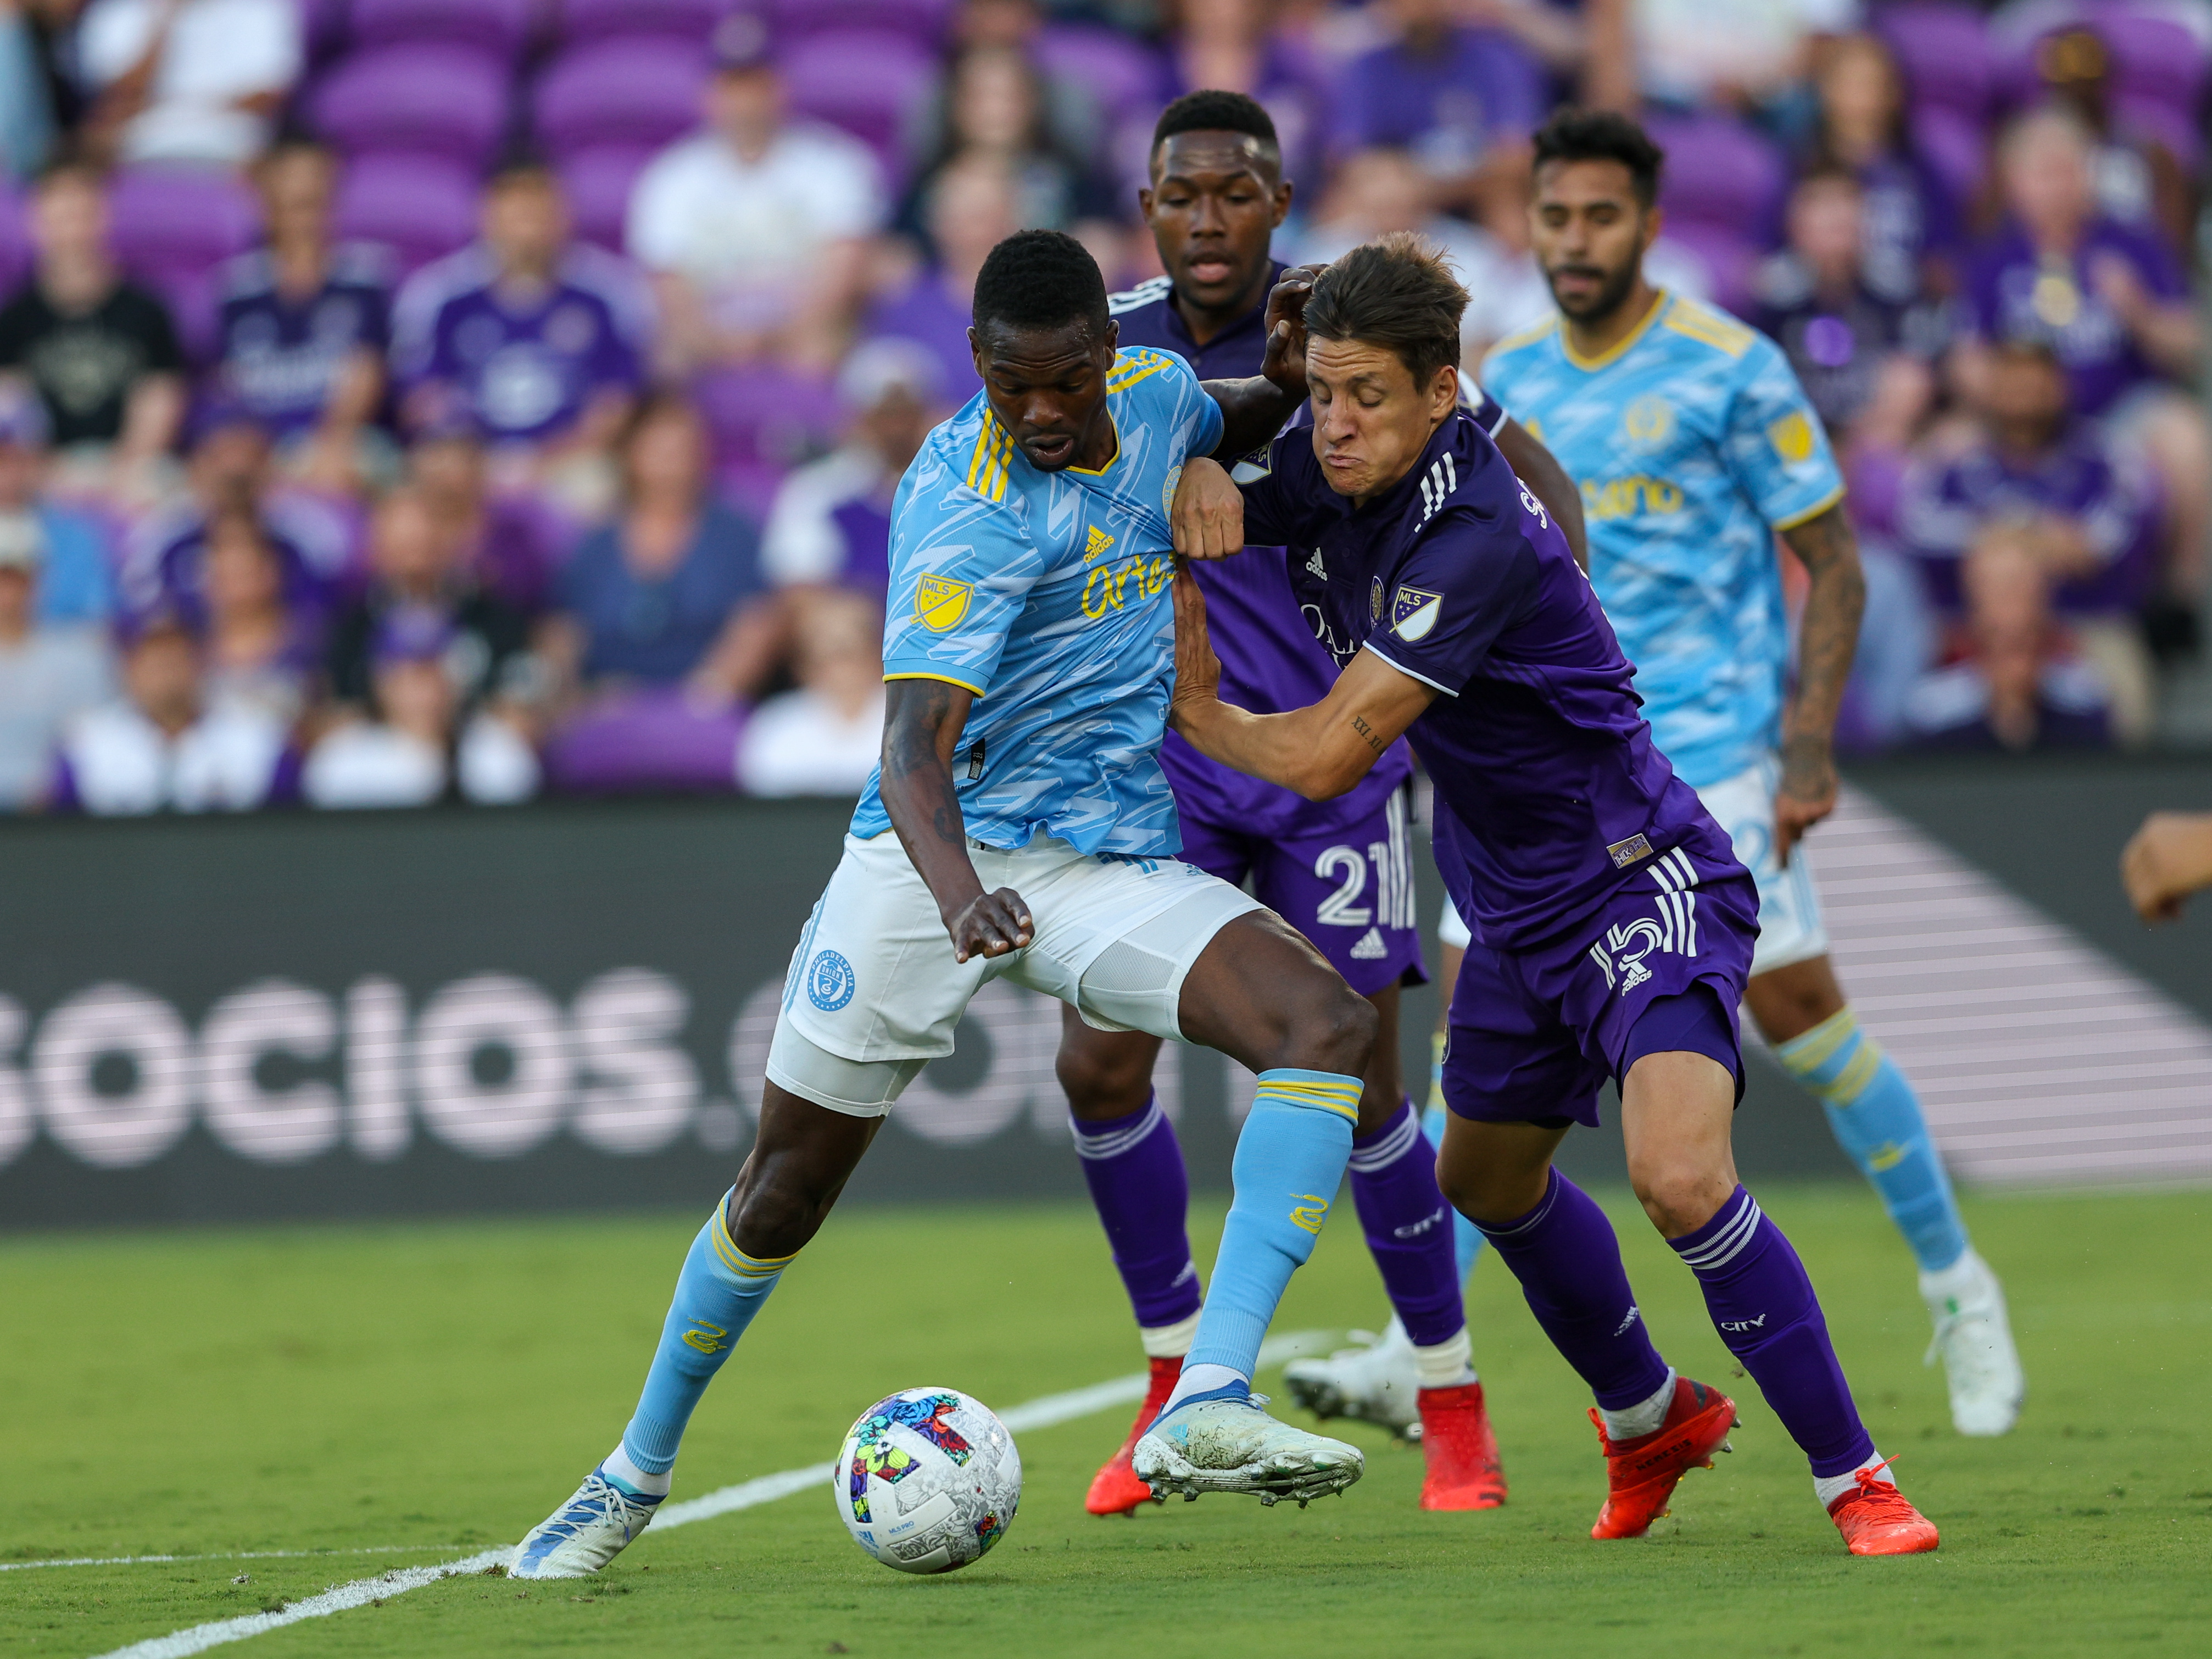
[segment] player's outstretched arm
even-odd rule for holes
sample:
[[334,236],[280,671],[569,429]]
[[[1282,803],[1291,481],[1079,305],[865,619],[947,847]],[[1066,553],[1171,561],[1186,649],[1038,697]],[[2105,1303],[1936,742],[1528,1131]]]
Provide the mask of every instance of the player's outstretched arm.
[[1564,535],[1577,563],[1587,571],[1589,562],[1583,506],[1578,487],[1547,447],[1510,416],[1496,434],[1495,441],[1518,477],[1528,485],[1548,511]]
[[1194,458],[1185,465],[1170,510],[1171,531],[1175,551],[1184,559],[1218,560],[1239,553],[1244,544],[1244,495],[1224,467],[1209,458]]
[[2130,903],[2146,923],[2179,920],[2185,898],[2212,884],[2212,814],[2161,811],[2151,814],[2128,842],[2120,861],[2122,879]]
[[1796,841],[1834,809],[1838,786],[1832,750],[1833,732],[1856,650],[1866,592],[1856,541],[1841,501],[1817,516],[1782,532],[1783,538],[1805,567],[1811,582],[1802,617],[1796,692],[1784,719],[1782,774],[1776,796],[1775,847],[1784,864]]
[[1315,800],[1334,799],[1354,787],[1439,693],[1366,651],[1355,655],[1323,702],[1297,710],[1261,716],[1218,701],[1219,664],[1208,638],[1203,593],[1187,568],[1177,575],[1174,595],[1176,621],[1176,682],[1169,717],[1175,728],[1208,757]]
[[1030,944],[1034,919],[1018,895],[1009,888],[985,894],[968,853],[964,820],[952,776],[951,760],[974,698],[969,689],[932,678],[902,678],[888,682],[880,789],[886,810],[899,839],[935,900],[961,963],[974,956],[999,957]]

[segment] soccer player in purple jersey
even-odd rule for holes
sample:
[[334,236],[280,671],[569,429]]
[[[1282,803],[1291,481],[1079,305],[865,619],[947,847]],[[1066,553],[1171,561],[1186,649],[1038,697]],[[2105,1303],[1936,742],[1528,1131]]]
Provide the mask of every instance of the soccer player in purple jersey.
[[[1376,1346],[1291,1368],[1292,1394],[1322,1413],[1370,1417],[1402,1433],[1419,1422],[1427,1468],[1421,1506],[1442,1510],[1495,1507],[1506,1486],[1467,1335],[1450,1215],[1435,1184],[1434,1152],[1403,1093],[1397,1039],[1400,987],[1425,980],[1416,925],[1408,824],[1410,757],[1396,744],[1344,799],[1317,804],[1211,761],[1171,733],[1161,754],[1183,828],[1183,859],[1255,894],[1298,928],[1377,1010],[1382,1032],[1367,1074],[1351,1167],[1355,1207],[1395,1310],[1391,1330]],[[1156,125],[1149,187],[1139,197],[1166,274],[1109,301],[1124,344],[1176,351],[1203,378],[1249,378],[1262,371],[1268,294],[1283,270],[1268,246],[1291,201],[1273,123],[1259,103],[1241,94],[1200,90],[1171,103]],[[1186,1233],[1187,1179],[1177,1140],[1150,1090],[1160,1040],[1139,1032],[1102,1032],[1072,1013],[1064,1021],[1058,1072],[1072,1105],[1078,1153],[1137,1315],[1153,1388],[1121,1449],[1097,1474],[1085,1501],[1091,1514],[1128,1513],[1152,1494],[1129,1468],[1134,1443],[1174,1388],[1198,1317],[1200,1291]],[[1247,708],[1299,708],[1325,696],[1337,668],[1300,611],[1279,547],[1201,568],[1231,696]],[[1564,471],[1539,444],[1478,396],[1476,418],[1579,534],[1580,501]]]
[[1352,790],[1404,734],[1436,781],[1437,862],[1473,933],[1453,999],[1443,1088],[1450,1115],[1437,1170],[1443,1190],[1498,1249],[1547,1334],[1592,1389],[1611,1489],[1593,1536],[1640,1536],[1688,1468],[1708,1465],[1736,1419],[1731,1400],[1674,1373],[1652,1346],[1604,1213],[1551,1164],[1568,1127],[1596,1122],[1598,1087],[1618,1080],[1631,1181],[1650,1219],[1698,1279],[1717,1329],[1810,1461],[1817,1492],[1854,1555],[1932,1550],[1937,1530],[1899,1494],[1858,1417],[1808,1278],[1787,1240],[1735,1177],[1729,1129],[1742,1079],[1736,1018],[1758,930],[1757,889],[1722,830],[1653,745],[1613,630],[1551,517],[1457,402],[1457,329],[1467,294],[1419,239],[1400,235],[1353,250],[1314,283],[1305,314],[1314,430],[1277,439],[1267,472],[1233,495],[1227,473],[1201,460],[1187,466],[1177,502],[1176,544],[1191,556],[1225,556],[1250,538],[1290,544],[1294,585],[1343,671],[1326,698],[1302,709],[1258,714],[1224,702],[1198,583],[1179,578],[1174,728],[1209,757],[1320,801]]

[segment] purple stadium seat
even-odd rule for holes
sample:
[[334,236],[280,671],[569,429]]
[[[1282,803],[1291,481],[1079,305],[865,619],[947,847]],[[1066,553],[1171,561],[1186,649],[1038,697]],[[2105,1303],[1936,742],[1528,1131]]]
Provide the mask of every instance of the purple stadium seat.
[[575,230],[583,238],[615,252],[623,251],[629,198],[638,175],[651,159],[653,152],[642,147],[615,146],[580,150],[563,159],[560,167]]
[[1050,26],[1042,31],[1035,48],[1037,59],[1048,73],[1087,88],[1109,121],[1148,106],[1152,115],[1164,100],[1164,73],[1162,61],[1152,50],[1115,31],[1092,25]]
[[2200,125],[2185,111],[2163,100],[2122,94],[2114,99],[2114,125],[2118,132],[2136,137],[2154,139],[2168,150],[2185,170],[2195,174],[2203,158],[2205,139]]
[[394,46],[346,58],[312,94],[308,102],[315,128],[332,143],[350,155],[408,153],[443,157],[471,168],[481,168],[507,131],[510,88],[507,75],[479,52],[449,46]]
[[350,9],[349,0],[299,0],[302,29],[307,63],[319,66],[337,57],[347,43]]
[[2167,104],[2185,118],[2198,113],[2204,97],[2209,65],[2207,52],[2184,26],[2167,18],[2141,14],[2116,6],[2099,13],[2094,26],[2112,54],[2114,91],[2123,98]]
[[587,149],[618,146],[655,149],[694,130],[699,123],[699,104],[707,71],[705,47],[665,40],[626,40],[569,51],[544,72],[533,93],[533,127],[540,142],[558,159]]
[[813,33],[859,28],[900,33],[922,45],[934,45],[941,40],[952,9],[951,0],[775,0],[772,13],[781,40],[793,40]]
[[351,38],[356,50],[439,42],[471,48],[506,64],[515,61],[529,37],[535,9],[532,0],[352,0],[350,13]]
[[112,246],[124,266],[139,278],[166,288],[173,280],[207,271],[252,246],[259,235],[260,211],[256,194],[235,179],[209,169],[147,166],[124,169],[111,182],[109,194]]
[[831,384],[778,367],[764,365],[708,372],[694,387],[695,398],[714,440],[718,479],[725,494],[742,507],[758,512],[784,471],[833,446],[842,425],[842,415]]
[[1723,307],[1741,316],[1751,304],[1753,276],[1764,252],[1760,243],[1735,229],[1710,222],[1683,222],[1669,218],[1665,231],[1666,239],[1703,264],[1710,276],[1714,300]]
[[870,145],[891,171],[906,114],[929,87],[937,68],[934,54],[906,36],[879,32],[839,31],[811,34],[781,53],[781,66],[791,106],[795,112],[838,126]]
[[22,284],[29,271],[32,256],[26,219],[27,205],[11,183],[0,179],[0,295],[10,295]]
[[1877,15],[1875,31],[1887,43],[1902,70],[1911,100],[1919,106],[1940,106],[1977,118],[1987,111],[1996,87],[1996,54],[1981,14],[1966,6],[1944,3],[1913,3],[1893,7]]
[[1775,227],[1786,181],[1782,158],[1767,142],[1739,123],[1721,116],[1682,118],[1653,118],[1648,124],[1650,134],[1667,151],[1661,196],[1671,228],[1680,230],[1686,222],[1721,228],[1756,239],[1765,238]]
[[400,155],[365,156],[351,164],[340,184],[334,209],[334,228],[341,239],[380,243],[391,248],[404,274],[465,245],[476,236],[478,221],[477,190],[473,173],[452,162],[429,157]]
[[746,714],[742,707],[717,708],[696,704],[678,688],[641,690],[582,713],[551,738],[545,751],[549,779],[555,789],[567,793],[602,794],[663,792],[717,793],[735,791],[735,748]]
[[1954,109],[1936,106],[1916,111],[1911,118],[1911,133],[1915,149],[1946,186],[1954,202],[1969,204],[1977,198],[1988,168],[1988,128],[1984,123]]
[[571,46],[585,42],[665,37],[701,46],[709,40],[716,25],[732,10],[738,0],[560,0],[558,27],[562,41]]

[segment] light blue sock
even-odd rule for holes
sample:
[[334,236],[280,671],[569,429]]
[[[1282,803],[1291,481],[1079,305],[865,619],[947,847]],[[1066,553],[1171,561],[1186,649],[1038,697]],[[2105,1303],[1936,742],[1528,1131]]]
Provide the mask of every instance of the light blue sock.
[[1358,1078],[1316,1071],[1278,1067],[1260,1073],[1253,1105],[1242,1129],[1232,1163],[1233,1199],[1195,1338],[1185,1361],[1184,1375],[1203,1376],[1197,1366],[1219,1366],[1249,1381],[1256,1368],[1261,1341],[1293,1271],[1309,1259],[1346,1170],[1363,1085]]
[[760,1261],[738,1249],[726,1227],[726,1198],[696,1238],[686,1257],[640,1401],[622,1439],[622,1452],[642,1472],[661,1475],[672,1468],[688,1421],[708,1386],[766,1299],[793,1257]]
[[[1455,1249],[1459,1279],[1463,1287],[1471,1274],[1484,1243],[1483,1235],[1473,1222],[1454,1209],[1453,1214]],[[1432,1147],[1441,1149],[1448,1109],[1440,1103],[1433,1103],[1424,1112],[1423,1127]]]
[[1874,1039],[1859,1030],[1854,1011],[1847,1006],[1826,1021],[1775,1048],[1778,1059],[1790,1075],[1821,1099],[1834,1137],[1873,1184],[1923,1271],[1938,1271],[1955,1263],[1966,1249],[1968,1237],[1941,1158],[1929,1133],[1919,1102],[1908,1079]]

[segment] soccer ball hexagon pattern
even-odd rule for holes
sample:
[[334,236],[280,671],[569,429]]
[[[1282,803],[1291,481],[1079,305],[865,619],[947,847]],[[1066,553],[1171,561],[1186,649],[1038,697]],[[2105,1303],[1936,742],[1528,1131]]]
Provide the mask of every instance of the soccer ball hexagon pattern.
[[833,1474],[833,1492],[841,1517],[856,1543],[875,1559],[897,1571],[918,1574],[951,1571],[978,1559],[1004,1536],[1018,1507],[1022,1479],[1019,1455],[1009,1431],[988,1408],[957,1389],[917,1387],[884,1397],[860,1416],[847,1436]]

